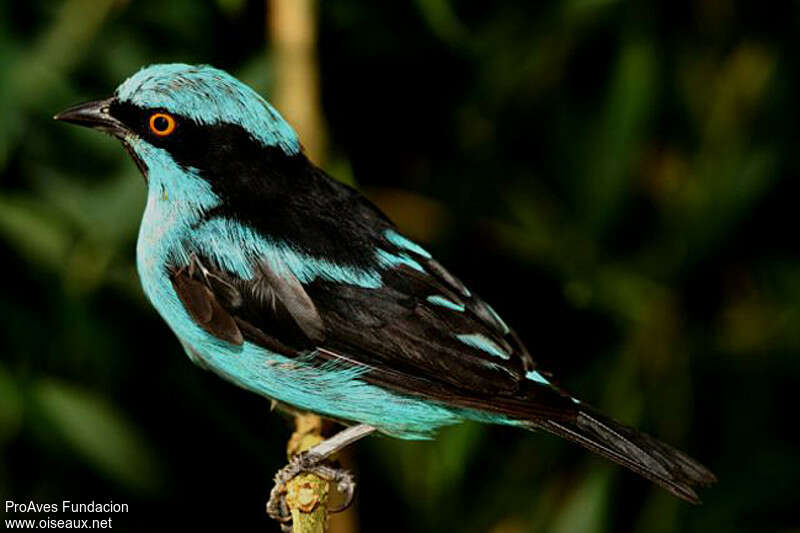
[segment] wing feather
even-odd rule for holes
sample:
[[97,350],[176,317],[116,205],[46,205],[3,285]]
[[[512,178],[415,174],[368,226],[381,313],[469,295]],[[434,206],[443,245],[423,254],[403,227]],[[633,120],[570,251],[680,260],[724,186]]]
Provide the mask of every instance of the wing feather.
[[196,322],[208,332],[218,338],[236,345],[241,345],[244,339],[234,319],[228,311],[221,306],[215,295],[208,286],[197,280],[190,277],[188,270],[184,269],[174,273],[172,277],[173,286],[179,298],[190,315]]

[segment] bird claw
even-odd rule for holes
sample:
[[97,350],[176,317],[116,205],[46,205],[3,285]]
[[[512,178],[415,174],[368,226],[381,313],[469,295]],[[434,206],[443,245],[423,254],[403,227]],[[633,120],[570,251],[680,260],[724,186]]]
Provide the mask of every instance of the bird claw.
[[336,468],[331,468],[333,476],[329,481],[335,484],[337,491],[344,496],[344,500],[342,504],[334,508],[329,508],[329,513],[338,513],[347,510],[352,504],[354,500],[356,485],[356,483],[352,473],[347,470]]
[[356,485],[353,475],[347,470],[331,466],[323,463],[324,458],[311,452],[305,452],[300,454],[293,456],[288,464],[277,472],[274,478],[274,485],[270,493],[270,497],[266,507],[267,514],[273,519],[280,522],[284,531],[291,531],[291,514],[286,501],[286,486],[293,478],[302,473],[307,473],[315,475],[335,485],[337,491],[344,495],[344,503],[336,508],[330,508],[328,512],[335,513],[341,512],[349,508],[354,499]]

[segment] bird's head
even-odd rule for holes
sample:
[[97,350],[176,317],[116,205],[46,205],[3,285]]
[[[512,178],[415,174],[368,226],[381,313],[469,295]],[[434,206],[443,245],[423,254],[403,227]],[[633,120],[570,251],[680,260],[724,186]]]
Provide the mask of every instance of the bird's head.
[[[177,177],[171,184],[168,176],[180,173],[202,176],[207,183],[220,163],[229,165],[265,150],[291,156],[299,154],[301,149],[296,133],[269,103],[253,90],[225,72],[209,66],[180,64],[159,64],[145,67],[123,82],[109,98],[77,105],[55,115],[55,119],[93,128],[106,132],[120,139],[146,178],[158,175],[161,189],[185,188]],[[150,179],[151,191],[156,184]]]

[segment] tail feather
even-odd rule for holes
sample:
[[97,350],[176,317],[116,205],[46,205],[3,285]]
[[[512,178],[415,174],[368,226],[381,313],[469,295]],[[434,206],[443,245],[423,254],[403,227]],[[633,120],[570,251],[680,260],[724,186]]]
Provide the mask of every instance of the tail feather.
[[534,422],[534,426],[574,442],[631,470],[664,488],[679,498],[695,504],[701,503],[694,488],[708,486],[717,480],[711,471],[682,452],[648,435],[626,426],[600,414],[593,410],[582,407],[573,421],[541,420]]

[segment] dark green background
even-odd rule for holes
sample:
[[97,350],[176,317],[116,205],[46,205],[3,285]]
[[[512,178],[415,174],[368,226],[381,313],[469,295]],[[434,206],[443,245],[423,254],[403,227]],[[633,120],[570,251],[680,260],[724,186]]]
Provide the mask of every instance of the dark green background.
[[[684,504],[640,479],[555,438],[471,424],[445,430],[435,442],[418,443],[372,438],[352,453],[362,487],[357,510],[361,530],[518,532],[798,531],[800,460],[796,441],[800,279],[796,223],[798,184],[798,3],[715,0],[636,3],[607,0],[460,2],[441,0],[389,2],[340,0],[319,2],[321,94],[331,152],[325,167],[344,180],[354,181],[518,329],[536,357],[581,398],[690,452],[711,467],[721,479],[700,508]],[[131,513],[115,516],[115,530],[167,529],[277,530],[262,513],[274,471],[282,465],[289,427],[265,402],[191,365],[169,330],[143,298],[134,267],[135,238],[144,198],[144,184],[118,143],[102,135],[52,122],[51,114],[73,103],[106,95],[144,64],[166,61],[208,62],[245,79],[269,98],[274,79],[262,1],[43,1],[0,2],[0,133],[0,501],[113,500],[130,504]]]

